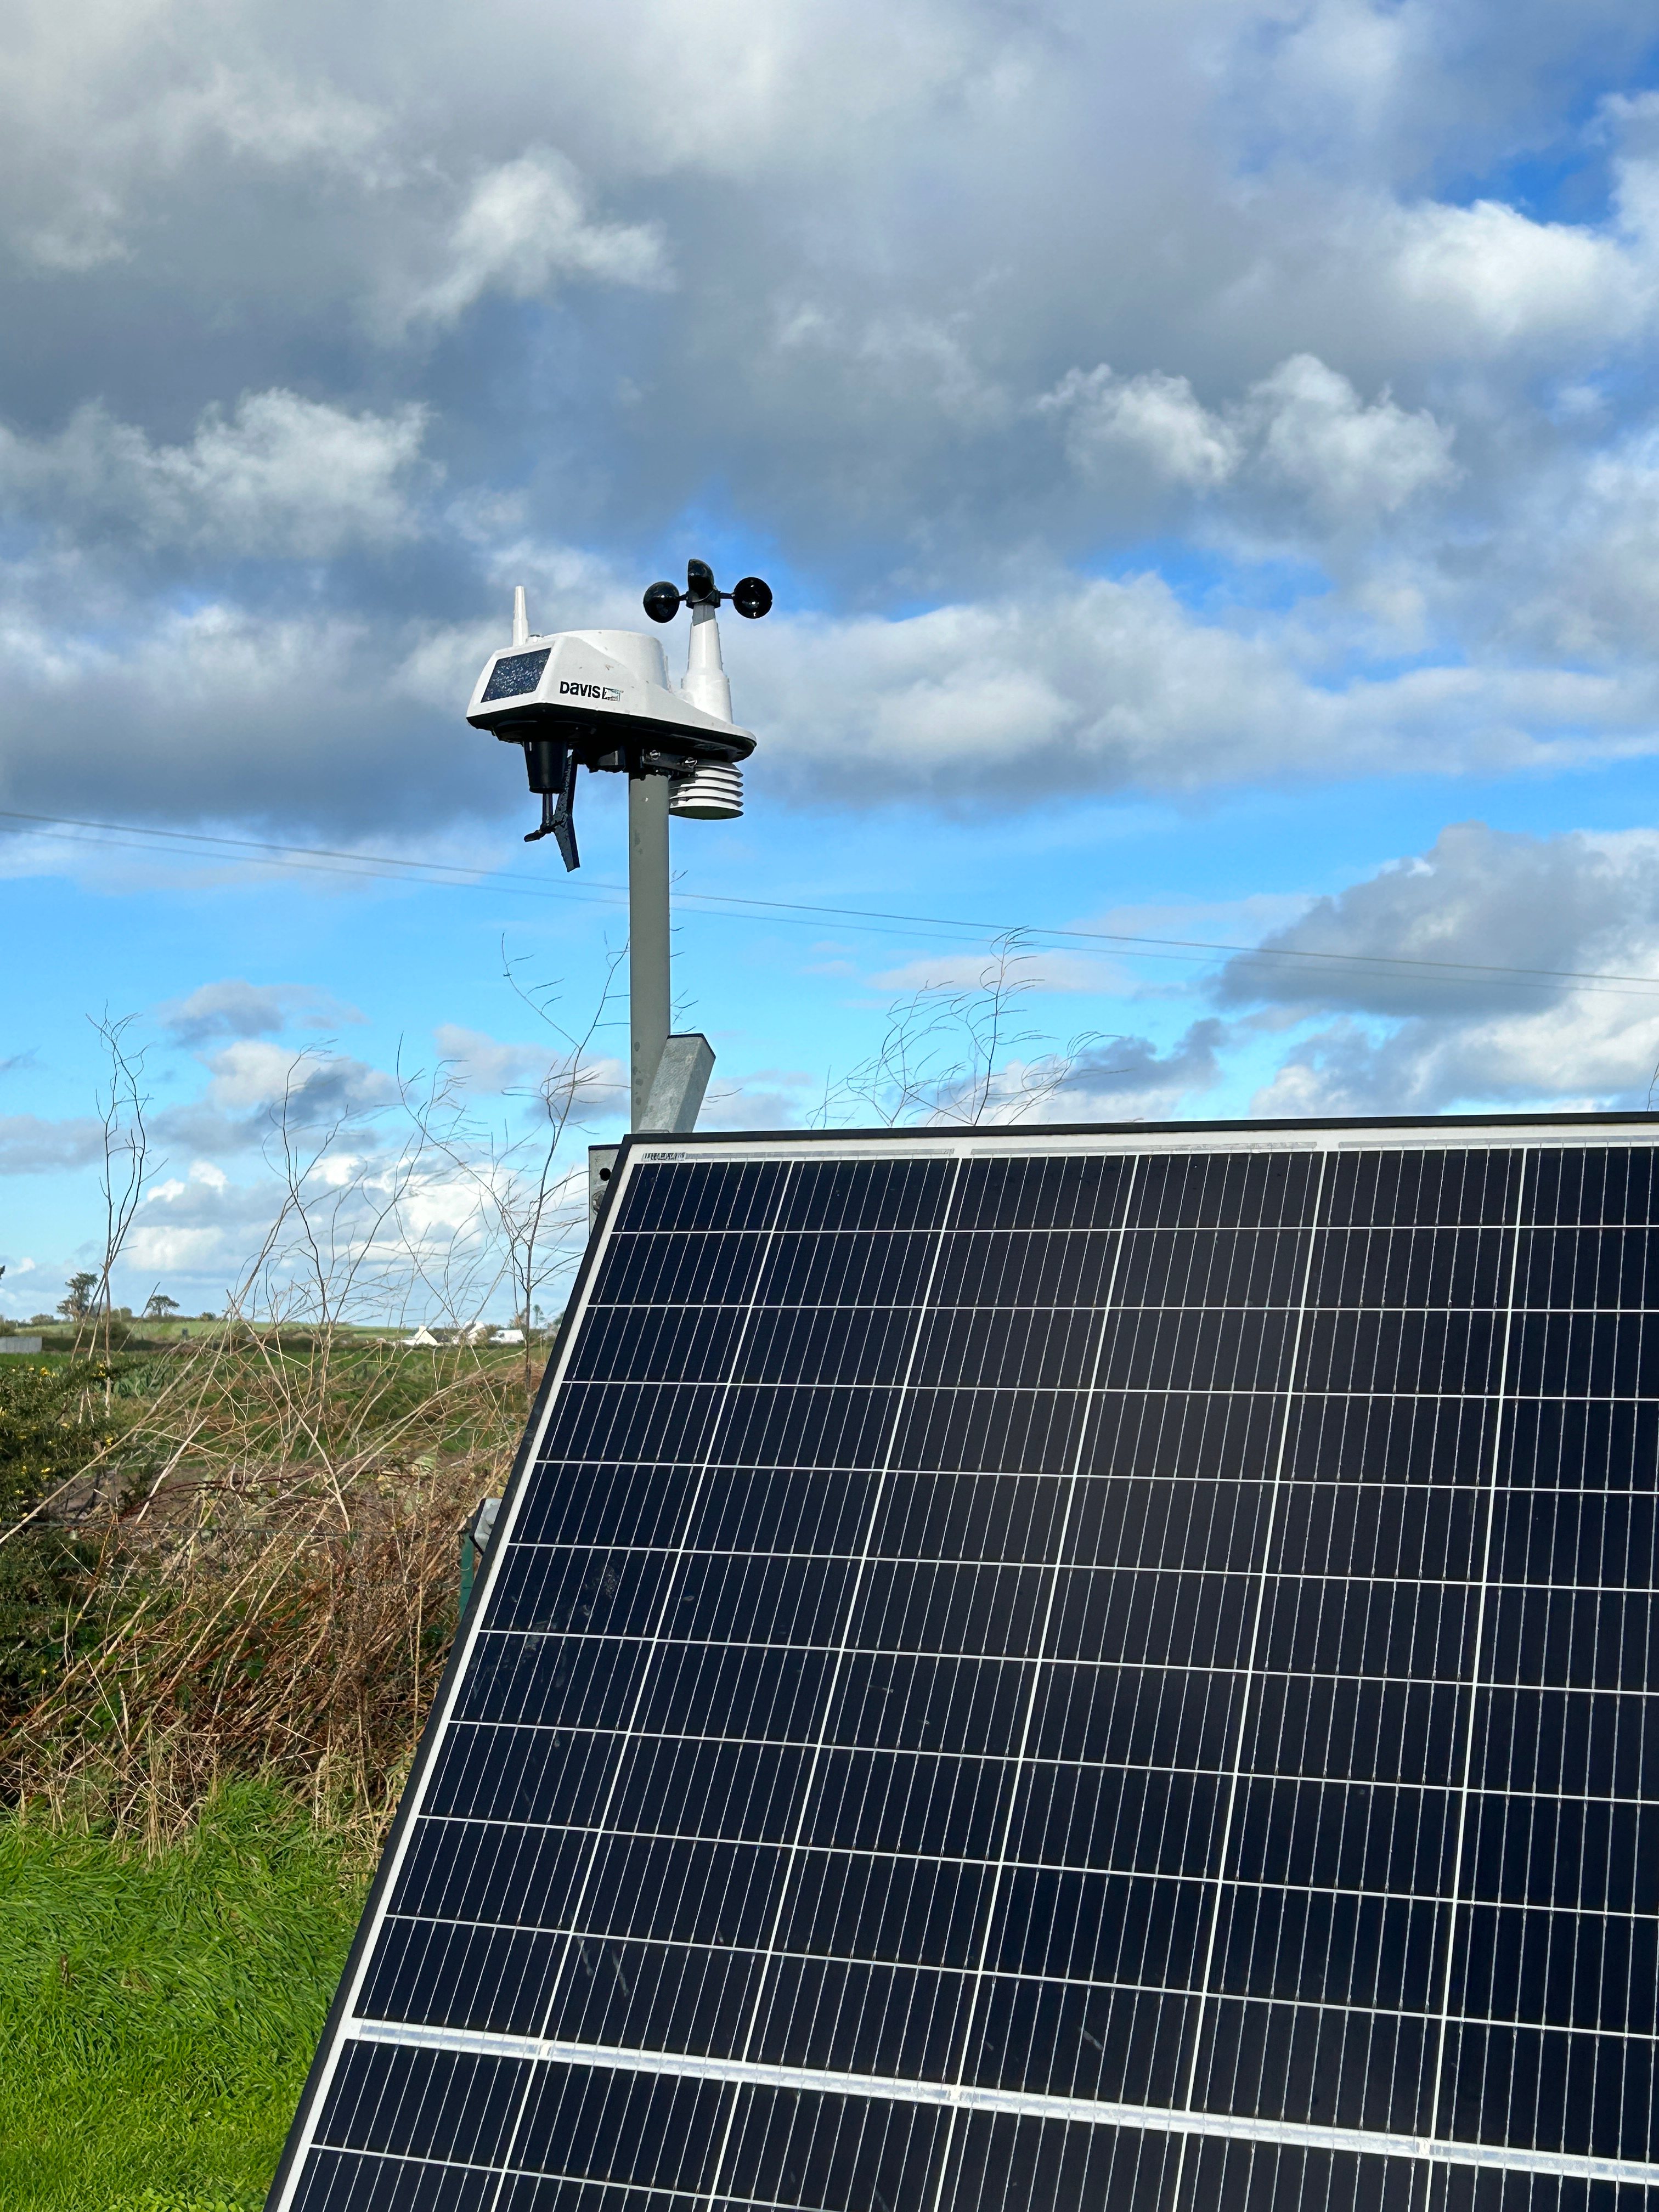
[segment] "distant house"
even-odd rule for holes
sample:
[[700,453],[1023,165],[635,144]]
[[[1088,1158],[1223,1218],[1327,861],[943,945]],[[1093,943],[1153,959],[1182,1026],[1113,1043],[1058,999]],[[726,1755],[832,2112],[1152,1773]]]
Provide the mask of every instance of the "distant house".
[[520,1328],[496,1328],[490,1335],[489,1341],[501,1345],[522,1345],[526,1340],[525,1333]]
[[420,1347],[440,1348],[440,1340],[423,1326],[412,1335],[403,1340],[406,1347]]

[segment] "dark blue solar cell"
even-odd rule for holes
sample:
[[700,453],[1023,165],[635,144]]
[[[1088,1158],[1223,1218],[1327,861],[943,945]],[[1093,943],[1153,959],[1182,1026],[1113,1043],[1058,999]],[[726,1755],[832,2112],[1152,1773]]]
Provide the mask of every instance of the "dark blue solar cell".
[[945,2117],[940,2111],[902,2104],[873,2104],[859,2098],[767,2088],[745,2091],[738,2102],[726,2184],[732,2197],[743,2204],[778,2202],[861,2212],[864,2207],[925,2205],[935,2179],[945,2132]]
[[514,2145],[514,2162],[527,2169],[617,2183],[635,2183],[655,2189],[698,2189],[706,2185],[730,2092],[722,2084],[638,2071],[616,2072],[559,2064],[539,2067]]
[[1421,2014],[1349,2011],[1322,2006],[1224,1996],[1206,2007],[1196,2069],[1199,2100],[1204,2108],[1259,2118],[1400,2134],[1421,2131],[1431,2107],[1437,2049],[1437,2022]]
[[1293,1999],[1366,2011],[1432,2012],[1437,2007],[1443,1972],[1443,1906],[1436,1899],[1251,1884],[1224,1887],[1218,1899],[1212,1982],[1231,1995]]
[[762,1976],[757,1953],[720,1947],[698,1948],[581,1935],[572,1941],[566,1955],[565,1972],[546,2023],[548,2035],[603,2049],[729,2056],[741,2048]]
[[959,2045],[971,1984],[963,1972],[830,1959],[803,1958],[779,1954],[761,2010],[753,2054],[759,2063],[872,2076],[937,2082],[946,2078]]
[[530,2069],[525,2060],[477,2056],[463,2051],[353,2040],[345,2050],[319,2119],[318,2140],[343,2148],[488,2166],[506,2148]]
[[1655,1176],[1655,1149],[1650,1145],[1606,1149],[1590,1146],[1540,1149],[1537,1154],[1526,1218],[1535,1222],[1577,1224],[1647,1224],[1659,1221],[1659,1179]]
[[451,2167],[428,2162],[373,2156],[320,2148],[313,2152],[303,2172],[294,2202],[299,2212],[484,2212],[492,2204],[500,2183],[497,2174],[488,2168]]
[[1229,1838],[1229,1868],[1240,1880],[1269,1886],[1441,1897],[1455,1880],[1466,1803],[1461,1790],[1364,1782],[1285,1780],[1256,1775],[1245,1781],[1237,1795]]
[[1199,1999],[1169,1993],[993,1975],[982,1983],[967,2042],[965,2078],[975,2085],[1066,2097],[1082,2097],[1169,2109],[1183,2096],[1191,2062],[1192,2039],[1200,2009]]
[[528,2036],[538,2032],[562,1963],[565,1943],[556,1935],[508,1928],[479,1927],[435,1920],[413,1921],[389,1917],[359,2003],[363,2017]]

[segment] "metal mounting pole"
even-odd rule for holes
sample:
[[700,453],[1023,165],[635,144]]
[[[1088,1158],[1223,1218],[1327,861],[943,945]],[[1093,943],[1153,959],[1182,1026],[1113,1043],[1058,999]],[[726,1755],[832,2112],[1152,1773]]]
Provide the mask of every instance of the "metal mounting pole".
[[629,987],[630,990],[630,1127],[640,1129],[669,1031],[671,1015],[670,948],[669,779],[662,775],[630,775],[629,783]]

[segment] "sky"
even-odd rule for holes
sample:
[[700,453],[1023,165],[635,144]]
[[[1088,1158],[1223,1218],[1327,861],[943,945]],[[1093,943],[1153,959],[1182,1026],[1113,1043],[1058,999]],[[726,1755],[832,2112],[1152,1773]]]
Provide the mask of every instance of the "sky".
[[[624,848],[616,779],[586,779],[578,875],[536,844],[519,754],[466,728],[467,696],[524,584],[534,628],[645,627],[639,594],[694,556],[771,581],[773,615],[722,625],[737,717],[758,736],[741,823],[676,825],[676,1018],[717,1048],[706,1127],[848,1121],[890,1109],[866,1072],[907,1000],[941,1052],[998,961],[1018,985],[988,1093],[991,1112],[1070,1121],[1645,1106],[1659,1066],[1659,29],[1625,0],[932,0],[471,6],[16,0],[0,88],[0,1309],[46,1311],[104,1248],[101,1024],[120,1023],[149,1128],[144,1181],[112,1289],[217,1310],[269,1240],[293,1158],[358,1226],[391,1189],[439,1236],[477,1236],[477,1192],[541,1142],[540,1085],[587,1040],[567,1152],[619,1128]],[[474,1267],[467,1295],[504,1316],[507,1290]]]

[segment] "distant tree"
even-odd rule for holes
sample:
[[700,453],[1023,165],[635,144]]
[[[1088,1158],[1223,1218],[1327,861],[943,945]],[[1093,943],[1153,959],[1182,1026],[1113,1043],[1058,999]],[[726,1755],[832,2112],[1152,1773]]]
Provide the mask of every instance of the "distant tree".
[[66,1296],[58,1304],[56,1313],[78,1323],[84,1322],[92,1312],[94,1297],[100,1285],[100,1274],[94,1271],[79,1271],[70,1275],[66,1283]]
[[165,1321],[179,1312],[178,1303],[167,1295],[158,1291],[151,1294],[143,1310],[143,1317],[149,1320]]

